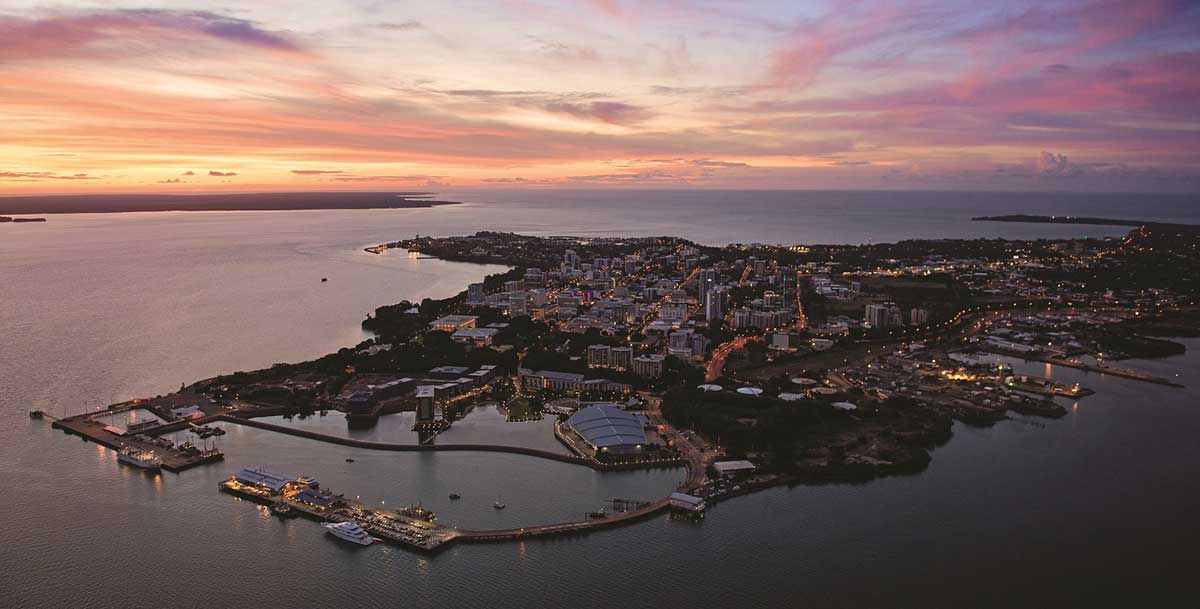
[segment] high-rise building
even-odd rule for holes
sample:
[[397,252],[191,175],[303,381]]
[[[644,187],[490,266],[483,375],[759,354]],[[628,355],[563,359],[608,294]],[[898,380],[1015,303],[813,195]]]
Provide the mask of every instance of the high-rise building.
[[753,310],[746,308],[739,308],[734,313],[734,328],[744,328],[752,326],[752,322]]
[[564,263],[569,270],[577,270],[579,263],[579,259],[577,253],[573,250],[566,250],[564,254]]
[[714,287],[707,292],[705,300],[705,317],[711,322],[719,319],[723,316],[724,300],[724,291],[719,288]]
[[881,328],[886,327],[889,317],[886,305],[878,304],[866,304],[863,321],[874,328]]
[[715,287],[718,275],[715,269],[707,268],[709,269],[701,269],[699,273],[697,291],[700,301],[701,309],[707,311],[707,300],[708,292]]
[[468,285],[467,303],[479,303],[484,302],[485,298],[484,289],[484,283],[472,283]]
[[691,357],[694,359],[703,359],[707,353],[707,350],[710,343],[710,339],[702,334],[695,333],[691,337],[690,343],[691,347]]
[[609,353],[609,367],[625,370],[630,370],[633,365],[633,349],[629,347],[613,347]]
[[610,358],[612,348],[607,345],[592,345],[587,348],[587,362],[589,367],[595,367],[606,368],[611,366]]
[[639,376],[647,378],[657,378],[661,376],[665,359],[663,355],[654,354],[652,355],[642,355],[633,359],[632,371]]
[[523,277],[526,287],[537,286],[543,286],[545,282],[545,274],[543,270],[535,267],[531,267],[526,270]]
[[694,331],[690,329],[680,329],[671,332],[668,338],[668,352],[679,357],[690,357],[692,353],[691,339]]
[[889,303],[887,304],[867,304],[864,315],[864,322],[871,325],[874,328],[885,328],[899,325],[903,325],[903,315],[900,309],[894,304]]
[[509,295],[509,314],[511,317],[524,316],[529,314],[528,301],[527,295],[523,292],[520,292]]

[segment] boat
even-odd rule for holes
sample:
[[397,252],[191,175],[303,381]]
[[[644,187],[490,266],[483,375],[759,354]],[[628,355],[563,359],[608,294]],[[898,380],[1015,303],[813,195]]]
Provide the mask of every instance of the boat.
[[503,509],[507,506],[500,500],[499,496],[496,501],[493,504],[493,508],[499,510],[499,509]]
[[28,412],[31,419],[42,419],[44,415],[43,411],[37,410],[32,410]]
[[321,282],[327,282],[328,280],[327,278],[323,277],[321,278]]
[[457,500],[461,499],[461,495],[457,493],[450,493],[449,495],[449,499],[452,500]]
[[355,459],[351,458],[347,458],[344,460],[348,463],[352,463],[355,462]]
[[419,504],[417,505],[407,506],[397,510],[401,514],[416,519],[432,522],[436,519],[436,515],[431,511],[424,508]]
[[159,471],[161,466],[161,458],[156,455],[153,451],[147,451],[131,447],[124,447],[118,453],[118,461],[136,467],[150,471]]
[[606,518],[607,514],[603,507],[600,510],[591,512],[588,513],[588,517],[594,519],[599,519]]
[[335,523],[323,523],[322,526],[331,534],[339,538],[361,545],[370,545],[374,541],[368,533],[359,525],[352,521]]
[[282,518],[288,518],[300,515],[292,507],[282,502],[271,503],[269,508],[272,513]]

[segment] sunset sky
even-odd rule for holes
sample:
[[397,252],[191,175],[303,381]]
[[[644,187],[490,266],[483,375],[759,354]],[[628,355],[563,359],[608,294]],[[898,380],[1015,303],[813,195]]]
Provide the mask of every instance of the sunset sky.
[[1167,0],[1002,2],[595,1],[397,2],[362,0],[215,2],[32,2],[0,0],[0,193],[352,189],[479,187],[897,188],[1200,191],[1200,3]]

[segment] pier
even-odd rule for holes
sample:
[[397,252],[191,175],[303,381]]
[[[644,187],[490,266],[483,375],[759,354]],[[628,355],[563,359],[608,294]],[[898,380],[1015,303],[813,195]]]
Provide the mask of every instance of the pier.
[[426,552],[435,552],[458,536],[458,532],[451,528],[428,521],[410,517],[395,511],[389,511],[339,497],[337,503],[330,507],[320,507],[297,500],[285,493],[269,493],[261,489],[240,483],[233,477],[218,484],[221,491],[267,506],[280,504],[285,505],[299,515],[321,522],[338,522],[355,521],[374,537],[386,542]]
[[1131,369],[1118,367],[1102,363],[1092,364],[1073,358],[1053,356],[1007,350],[993,346],[989,346],[980,350],[996,354],[1019,358],[1029,361],[1034,361],[1108,375],[1145,382],[1174,387],[1183,387],[1183,385],[1164,378],[1158,377]]
[[[145,451],[153,451],[161,460],[161,468],[170,472],[177,473],[204,464],[223,460],[224,454],[218,450],[182,449],[164,440],[159,442],[123,435],[116,429],[93,420],[92,415],[78,415],[53,421],[52,426],[69,434],[78,436],[117,451],[127,447]],[[161,427],[154,431],[161,433]]]

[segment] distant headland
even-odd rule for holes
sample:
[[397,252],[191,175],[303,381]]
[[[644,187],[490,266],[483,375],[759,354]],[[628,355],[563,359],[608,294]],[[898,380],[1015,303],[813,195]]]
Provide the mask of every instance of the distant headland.
[[44,222],[47,220],[44,218],[32,218],[22,217],[16,218],[5,216],[0,216],[0,223],[21,223],[40,222]]
[[1095,217],[1056,215],[1051,216],[1043,215],[1013,214],[1009,215],[985,216],[973,217],[973,221],[1017,222],[1026,223],[1071,224],[1118,226],[1136,227],[1141,226],[1200,228],[1196,225],[1176,223],[1169,223],[1131,219],[1119,219]]
[[288,193],[187,194],[161,194],[45,195],[0,197],[0,214],[42,214],[186,211],[268,211],[336,209],[423,208],[458,203],[454,201],[435,200],[431,192],[292,192]]

